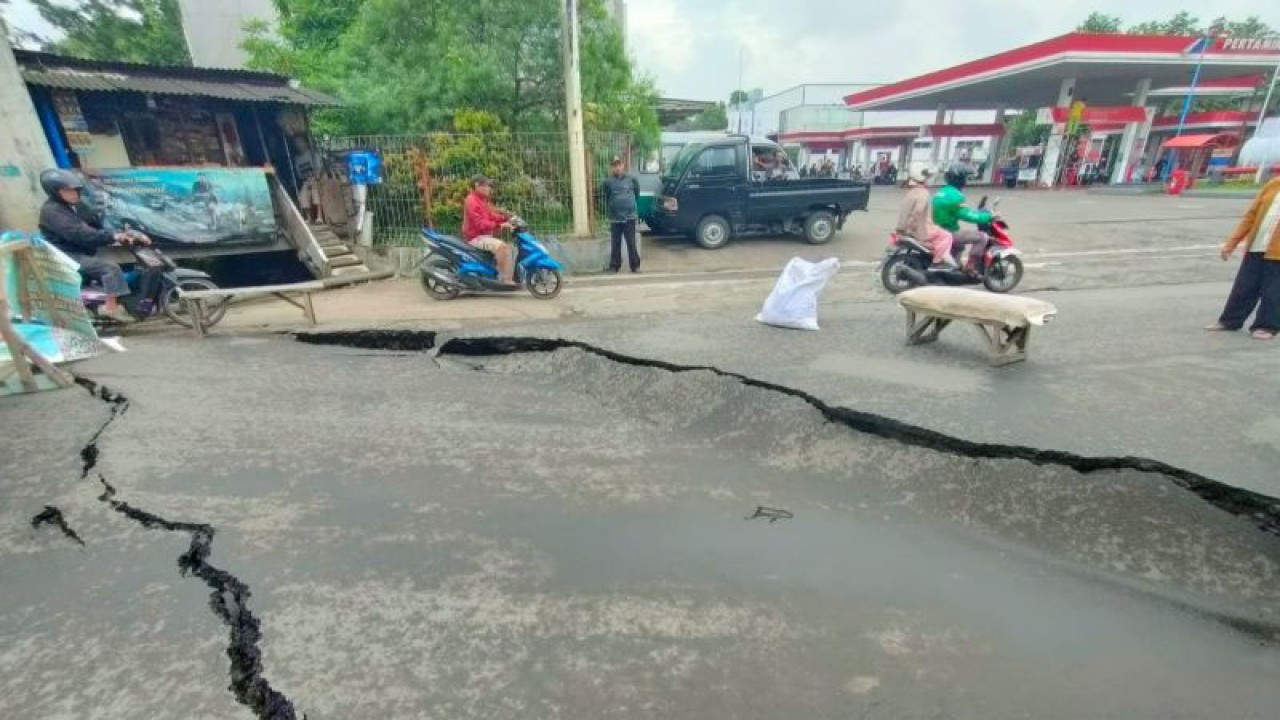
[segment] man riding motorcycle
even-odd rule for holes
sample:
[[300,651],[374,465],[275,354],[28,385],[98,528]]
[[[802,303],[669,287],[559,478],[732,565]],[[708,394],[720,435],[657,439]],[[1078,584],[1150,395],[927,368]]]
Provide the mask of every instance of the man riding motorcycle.
[[149,314],[149,309],[143,306],[160,278],[157,271],[143,268],[136,295],[132,292],[119,265],[96,256],[99,248],[133,243],[150,244],[150,240],[141,234],[103,229],[100,217],[85,218],[78,209],[84,184],[80,176],[67,170],[51,169],[40,174],[40,183],[48,198],[40,210],[39,228],[45,240],[64,252],[79,264],[81,274],[87,278],[99,280],[107,297],[102,310],[103,315],[119,322],[126,323]]
[[[932,200],[933,212],[933,220],[936,225],[952,233],[956,247],[971,246],[970,259],[983,257],[989,241],[985,234],[975,229],[961,229],[961,221],[978,225],[990,223],[994,216],[990,211],[971,209],[965,205],[966,199],[962,191],[967,182],[967,172],[954,166],[945,175],[946,185],[937,192]],[[973,270],[967,266],[971,263],[964,263],[966,270]]]

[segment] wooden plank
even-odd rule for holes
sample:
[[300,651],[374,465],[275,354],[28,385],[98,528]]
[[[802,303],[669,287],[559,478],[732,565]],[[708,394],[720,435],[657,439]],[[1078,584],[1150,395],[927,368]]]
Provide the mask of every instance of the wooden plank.
[[38,389],[31,368],[28,366],[24,348],[25,344],[12,325],[10,309],[5,284],[5,273],[0,272],[0,334],[7,346],[15,368],[25,392],[34,392]]
[[0,243],[0,255],[19,252],[31,248],[30,242],[25,240],[13,240]]
[[192,291],[179,290],[180,297],[193,299],[197,298],[206,299],[225,297],[229,298],[295,292],[308,292],[321,291],[325,289],[324,283],[319,281],[311,281],[302,283],[284,285],[231,288],[226,288]]
[[58,368],[51,362],[23,340],[20,340],[24,354],[48,377],[61,388],[67,388],[74,384],[71,375]]
[[315,326],[318,324],[317,321],[311,293],[304,294],[304,300],[306,305],[305,314],[311,326]]

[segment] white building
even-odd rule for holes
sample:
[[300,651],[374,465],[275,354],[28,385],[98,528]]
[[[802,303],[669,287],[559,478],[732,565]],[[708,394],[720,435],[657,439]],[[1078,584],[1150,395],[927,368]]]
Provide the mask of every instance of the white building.
[[182,22],[187,43],[194,65],[201,67],[228,68],[243,68],[247,61],[247,54],[240,46],[245,37],[244,24],[251,20],[261,20],[274,27],[278,18],[272,0],[179,0]]
[[[922,127],[936,122],[936,114],[929,112],[856,112],[843,102],[847,95],[877,87],[874,83],[801,84],[767,97],[760,90],[752,91],[752,101],[729,111],[730,130],[756,136],[776,136],[781,144],[798,148],[799,162],[807,163],[820,158],[830,159],[841,165],[870,164],[887,151],[891,161],[903,168],[916,165],[938,167],[963,154],[980,163],[986,160],[988,139],[980,137],[937,137],[938,148],[934,149],[935,138],[920,137]],[[948,113],[947,124],[991,123],[990,112],[958,112]]]

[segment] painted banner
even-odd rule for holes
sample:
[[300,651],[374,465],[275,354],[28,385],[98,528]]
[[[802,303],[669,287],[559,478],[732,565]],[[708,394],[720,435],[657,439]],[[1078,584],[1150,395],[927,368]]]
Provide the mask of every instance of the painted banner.
[[[80,300],[81,281],[78,264],[56,248],[38,237],[26,238],[18,233],[3,233],[0,242],[27,239],[31,249],[22,253],[29,261],[24,269],[14,253],[0,253],[0,270],[4,275],[4,285],[16,332],[40,354],[56,364],[86,359],[106,352],[108,348],[99,339],[90,317]],[[7,344],[0,342],[0,395],[22,390],[15,375],[9,372],[13,362]]]
[[267,244],[275,241],[276,221],[266,174],[260,169],[199,168],[124,168],[86,170],[90,191],[90,202],[103,214],[108,225],[116,228],[129,227],[140,230],[162,245],[240,245]]

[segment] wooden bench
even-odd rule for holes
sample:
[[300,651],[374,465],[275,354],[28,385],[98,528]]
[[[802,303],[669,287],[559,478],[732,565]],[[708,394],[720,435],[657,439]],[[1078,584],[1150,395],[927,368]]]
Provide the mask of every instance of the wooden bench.
[[284,285],[225,288],[210,290],[186,291],[179,289],[179,296],[184,308],[190,315],[193,329],[198,337],[204,337],[210,326],[207,322],[207,301],[222,298],[229,304],[232,300],[271,295],[301,309],[311,326],[317,324],[314,307],[311,295],[315,292],[325,290],[325,285],[320,280]]
[[1026,360],[1029,339],[1032,327],[1045,324],[1056,315],[1058,309],[1050,303],[1030,298],[995,294],[971,289],[951,287],[923,287],[904,292],[898,296],[898,302],[907,312],[907,345],[915,345],[935,342],[945,328],[955,321],[972,323],[987,342],[989,363],[995,367]]

